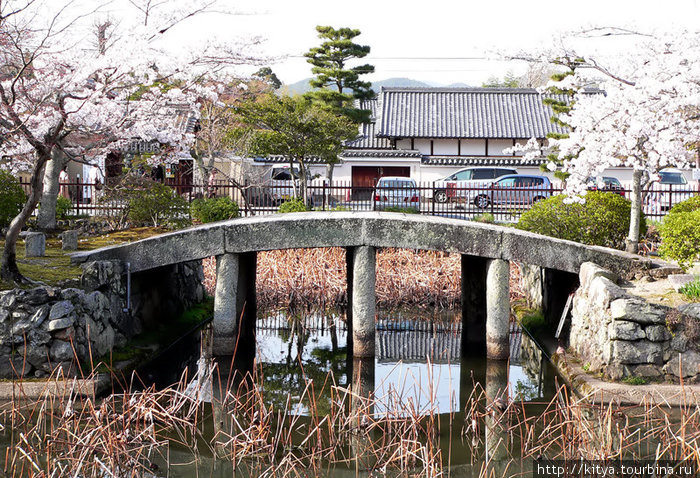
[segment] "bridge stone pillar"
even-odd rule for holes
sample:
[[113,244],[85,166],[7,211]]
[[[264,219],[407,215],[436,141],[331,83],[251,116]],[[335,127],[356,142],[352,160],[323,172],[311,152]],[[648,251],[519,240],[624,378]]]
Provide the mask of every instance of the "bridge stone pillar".
[[250,360],[255,356],[255,329],[256,307],[255,287],[257,254],[251,251],[250,253],[226,253],[217,257],[217,278],[215,292],[212,351],[214,355],[233,355]]
[[352,349],[354,357],[375,357],[375,332],[376,298],[375,284],[376,276],[376,249],[371,246],[361,246],[354,248],[352,256],[351,292],[352,345]]
[[461,254],[461,293],[462,315],[462,356],[483,357],[486,351],[486,274],[488,259],[483,257]]
[[488,358],[493,359],[505,360],[509,358],[509,338],[510,329],[509,325],[510,311],[509,276],[509,262],[501,259],[490,259],[487,264],[486,285],[486,352]]

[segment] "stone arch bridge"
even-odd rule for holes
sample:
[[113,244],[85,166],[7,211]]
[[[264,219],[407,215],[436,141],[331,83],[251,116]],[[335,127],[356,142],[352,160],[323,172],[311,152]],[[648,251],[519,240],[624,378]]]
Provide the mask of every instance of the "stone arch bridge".
[[509,353],[509,260],[542,267],[549,290],[549,303],[558,303],[560,313],[569,290],[583,262],[593,262],[622,276],[653,266],[649,259],[607,248],[589,246],[500,226],[440,217],[380,212],[307,212],[244,218],[208,224],[164,234],[122,245],[73,254],[73,262],[78,263],[90,261],[119,260],[129,264],[132,273],[213,256],[217,256],[217,277],[214,319],[214,353],[218,355],[235,355],[254,352],[256,258],[259,251],[296,248],[344,247],[347,252],[348,313],[352,352],[355,357],[373,357],[375,352],[375,249],[385,247],[440,251],[461,254],[463,324],[462,329],[462,353],[485,353],[491,358],[506,359]]

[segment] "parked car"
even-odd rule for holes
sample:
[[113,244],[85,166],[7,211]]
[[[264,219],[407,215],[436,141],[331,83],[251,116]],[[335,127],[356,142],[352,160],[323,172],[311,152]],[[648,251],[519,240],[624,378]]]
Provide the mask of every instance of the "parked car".
[[504,176],[493,182],[489,186],[487,191],[473,191],[474,197],[473,202],[476,207],[483,209],[488,207],[492,204],[496,205],[515,206],[528,206],[540,200],[548,198],[552,195],[552,186],[550,180],[544,176],[515,174]]
[[693,196],[692,188],[688,183],[682,171],[674,168],[667,168],[662,170],[658,173],[659,179],[651,182],[644,200],[646,206],[645,208],[647,213],[657,213],[669,210],[673,205],[686,200]]
[[375,188],[375,193],[373,199],[373,209],[380,211],[390,208],[409,209],[420,210],[420,196],[416,181],[408,177],[381,177]]
[[586,179],[589,186],[588,185],[588,190],[593,191],[597,191],[612,192],[620,195],[625,198],[625,193],[624,189],[622,185],[618,179],[613,177],[600,177],[598,178],[590,177]]
[[507,175],[517,174],[517,170],[510,168],[480,167],[468,167],[460,170],[434,183],[433,197],[433,201],[440,203],[445,203],[449,201],[461,200],[475,195],[467,189],[471,188],[484,188],[491,184],[494,179]]

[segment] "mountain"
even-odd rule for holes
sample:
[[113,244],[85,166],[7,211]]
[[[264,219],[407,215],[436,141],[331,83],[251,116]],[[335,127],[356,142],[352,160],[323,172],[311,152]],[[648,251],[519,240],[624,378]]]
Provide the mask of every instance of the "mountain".
[[[372,82],[372,88],[378,92],[381,87],[422,87],[445,86],[438,84],[425,82],[408,78],[398,77]],[[285,85],[285,87],[290,94],[302,94],[312,90],[309,84],[310,78],[307,78],[291,84]],[[454,83],[447,87],[466,87],[470,86],[463,83]]]

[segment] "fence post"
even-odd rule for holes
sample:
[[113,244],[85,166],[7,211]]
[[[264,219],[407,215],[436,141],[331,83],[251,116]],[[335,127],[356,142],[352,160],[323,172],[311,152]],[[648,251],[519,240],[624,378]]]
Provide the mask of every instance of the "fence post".
[[435,191],[435,181],[433,181],[432,184],[431,194],[432,200],[432,205],[431,207],[432,211],[432,215],[435,216],[435,204],[436,202],[434,197]]
[[326,187],[326,183],[324,179],[323,183],[322,194],[323,194],[322,203],[322,211],[325,211],[326,209],[326,196],[327,192]]

